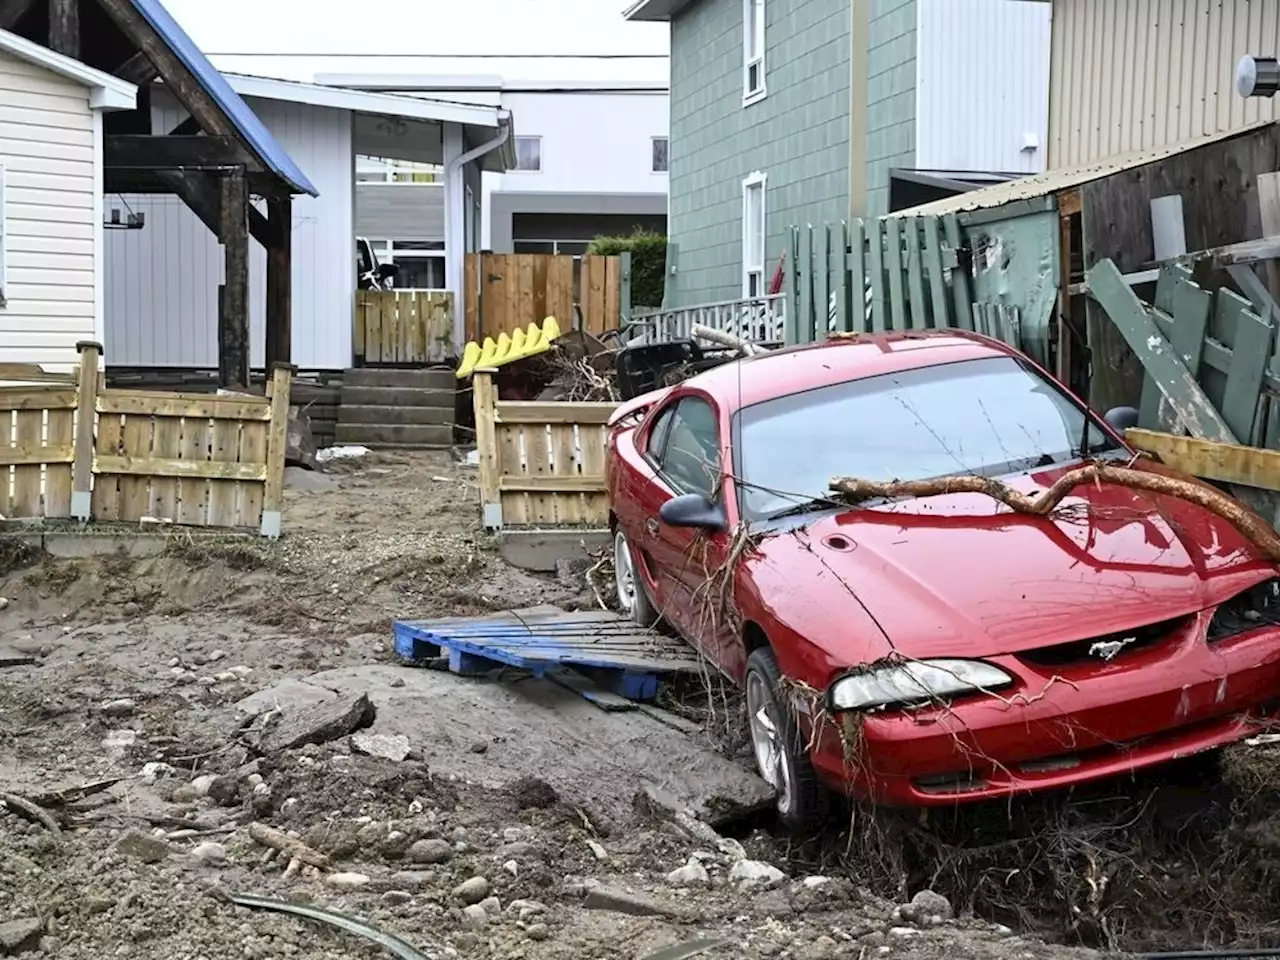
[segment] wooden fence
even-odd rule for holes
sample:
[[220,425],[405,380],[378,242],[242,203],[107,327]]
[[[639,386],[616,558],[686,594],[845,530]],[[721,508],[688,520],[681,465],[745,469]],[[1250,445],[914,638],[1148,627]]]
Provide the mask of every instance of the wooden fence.
[[630,253],[610,257],[598,256],[575,257],[564,255],[478,253],[465,256],[465,340],[481,342],[486,338],[527,328],[530,323],[541,324],[546,315],[555,317],[563,331],[573,328],[576,304],[580,313],[582,330],[598,335],[621,327],[631,318]]
[[813,342],[835,331],[880,332],[955,327],[973,330],[973,313],[967,274],[960,262],[961,232],[956,215],[854,220],[846,223],[791,228],[787,273],[789,298],[787,341],[791,343]]
[[453,294],[449,292],[399,290],[385,291],[357,290],[354,317],[354,361],[356,366],[373,365],[421,365],[443,362],[453,356]]
[[516,526],[605,526],[609,514],[604,474],[605,424],[617,405],[609,402],[562,402],[498,401],[491,372],[477,371],[474,376],[473,389],[483,520],[488,529]]
[[3,379],[42,383],[38,386],[0,387],[0,514],[9,519],[67,519],[163,523],[224,528],[253,528],[272,538],[280,534],[292,367],[276,366],[265,397],[196,395],[157,391],[105,389],[99,371],[100,345],[82,343],[79,372],[60,381],[36,367],[0,369]]

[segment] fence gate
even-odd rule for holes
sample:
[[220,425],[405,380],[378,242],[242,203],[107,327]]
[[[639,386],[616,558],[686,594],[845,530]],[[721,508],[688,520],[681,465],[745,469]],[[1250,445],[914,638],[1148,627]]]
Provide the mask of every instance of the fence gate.
[[547,315],[555,317],[562,330],[572,329],[577,304],[583,330],[597,335],[619,328],[630,316],[630,255],[573,257],[568,255],[476,253],[465,256],[465,341],[478,341],[527,328],[530,323],[540,324]]

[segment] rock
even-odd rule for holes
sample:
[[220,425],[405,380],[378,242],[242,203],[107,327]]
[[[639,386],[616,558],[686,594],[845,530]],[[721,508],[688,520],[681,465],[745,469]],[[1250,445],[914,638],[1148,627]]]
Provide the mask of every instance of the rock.
[[202,775],[197,777],[191,782],[191,786],[199,797],[204,797],[209,795],[210,789],[217,778],[215,775]]
[[509,860],[517,860],[540,856],[539,848],[532,843],[525,841],[519,841],[505,844],[495,852],[498,857]]
[[525,932],[528,938],[535,941],[546,941],[550,936],[550,930],[546,923],[535,923],[528,926]]
[[370,877],[364,874],[352,872],[339,872],[330,874],[325,877],[325,884],[339,890],[353,890],[366,886],[370,881]]
[[150,762],[143,765],[140,775],[140,780],[145,784],[151,785],[155,784],[158,780],[176,774],[175,768],[169,764],[161,762]]
[[732,861],[741,861],[747,858],[746,852],[740,842],[731,838],[720,838],[716,844],[718,852]]
[[465,906],[462,912],[463,926],[469,929],[474,929],[482,927],[488,923],[489,917],[485,910],[477,904]]
[[520,921],[524,921],[532,917],[546,913],[547,909],[545,905],[538,901],[522,899],[518,899],[509,903],[508,911],[515,913]]
[[402,763],[408,756],[411,749],[408,738],[403,735],[391,735],[362,732],[352,735],[351,742],[353,749],[360,753]]
[[782,883],[785,879],[783,872],[777,868],[761,861],[745,860],[739,860],[733,864],[729,876],[730,881],[740,886],[766,889]]
[[221,806],[233,806],[238,800],[239,785],[233,777],[219,776],[213,779],[206,792],[208,796]]
[[136,744],[138,736],[137,731],[127,729],[109,730],[107,736],[102,740],[102,745],[108,756],[117,759],[122,758],[130,748]]
[[122,615],[127,618],[135,617],[141,612],[141,608],[139,604],[133,601],[129,601],[122,605],[121,610]]
[[469,905],[477,905],[488,897],[490,892],[490,885],[487,879],[482,876],[477,876],[469,879],[460,884],[453,889],[452,894],[455,898]]
[[122,698],[104,703],[101,708],[101,712],[104,716],[111,717],[122,717],[129,716],[136,712],[137,708],[136,700],[126,698]]
[[519,866],[516,860],[506,860],[502,865],[502,869],[514,877],[519,876]]
[[943,920],[949,920],[954,918],[954,911],[951,904],[947,898],[929,889],[924,889],[915,894],[910,902],[910,906],[915,910],[917,919],[928,917],[939,917]]
[[455,855],[452,847],[447,841],[440,839],[428,839],[415,842],[407,849],[406,858],[412,862],[432,864],[448,862]]
[[691,858],[685,865],[670,872],[666,878],[667,882],[676,887],[703,886],[709,884],[710,878],[707,869],[697,860]]
[[915,928],[909,927],[893,927],[889,929],[888,933],[889,937],[904,938],[919,936],[921,931]]
[[450,836],[450,840],[454,843],[465,843],[469,838],[469,833],[465,827],[458,826],[452,830]]
[[227,850],[222,844],[214,842],[202,842],[192,849],[191,856],[198,861],[210,864],[221,864],[227,860]]
[[406,891],[393,889],[385,892],[381,898],[384,903],[394,906],[404,904],[412,900],[412,894]]
[[262,749],[266,752],[294,749],[309,744],[320,744],[339,739],[371,725],[376,716],[375,708],[366,694],[355,698],[338,698],[322,701],[300,708],[294,713],[285,715],[263,740]]
[[587,844],[595,858],[599,861],[604,861],[608,859],[608,855],[604,847],[594,840],[588,840]]
[[196,789],[188,784],[183,784],[175,788],[171,796],[171,801],[176,804],[190,804],[198,800],[200,795]]
[[478,741],[470,745],[470,752],[479,755],[486,753],[488,749],[488,744],[482,741]]
[[588,890],[584,904],[587,909],[606,910],[636,916],[664,916],[676,918],[686,918],[689,912],[680,905],[639,894],[633,894],[617,888],[600,885]]
[[148,864],[158,863],[166,858],[173,851],[173,847],[162,838],[134,830],[127,833],[116,843],[116,850],[121,854],[141,861]]
[[225,671],[214,674],[214,680],[220,683],[232,683],[240,679],[239,675],[230,671]]
[[497,917],[501,915],[502,911],[500,900],[494,896],[489,896],[480,902],[479,906],[484,909],[487,915],[491,917]]
[[4,597],[0,597],[0,612],[8,608],[10,604],[10,600]]
[[438,880],[435,873],[428,871],[401,871],[394,874],[391,879],[392,883],[410,890],[417,890],[425,886],[432,885]]
[[0,951],[7,953],[12,952],[16,953],[29,947],[33,947],[43,929],[42,922],[36,918],[20,918],[0,923]]

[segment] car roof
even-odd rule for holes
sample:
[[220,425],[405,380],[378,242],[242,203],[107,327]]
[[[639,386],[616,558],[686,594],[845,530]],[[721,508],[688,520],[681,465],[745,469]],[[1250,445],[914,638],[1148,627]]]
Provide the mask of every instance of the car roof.
[[917,331],[900,333],[866,334],[780,350],[768,351],[740,361],[715,367],[685,381],[685,386],[705,390],[732,410],[804,390],[883,374],[974,359],[1020,356],[1004,343],[965,331]]

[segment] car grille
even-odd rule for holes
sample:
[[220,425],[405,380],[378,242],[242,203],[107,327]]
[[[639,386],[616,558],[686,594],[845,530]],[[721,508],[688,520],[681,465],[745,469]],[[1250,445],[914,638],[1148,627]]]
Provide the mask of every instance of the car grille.
[[1029,665],[1046,668],[1058,668],[1123,660],[1137,652],[1158,647],[1192,620],[1188,615],[1100,636],[1043,647],[1019,653],[1018,658]]

